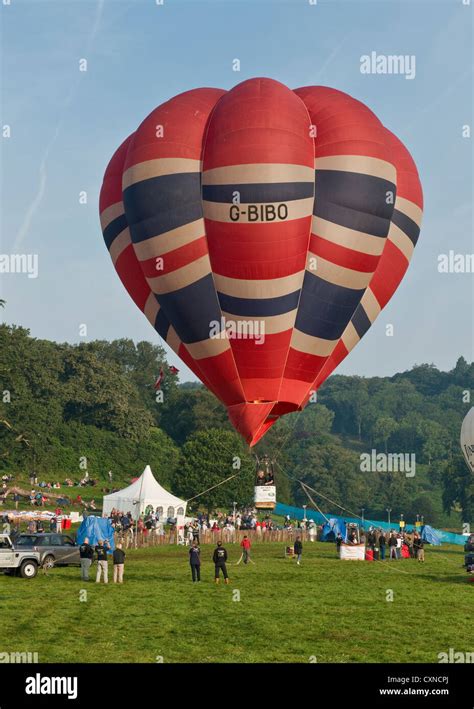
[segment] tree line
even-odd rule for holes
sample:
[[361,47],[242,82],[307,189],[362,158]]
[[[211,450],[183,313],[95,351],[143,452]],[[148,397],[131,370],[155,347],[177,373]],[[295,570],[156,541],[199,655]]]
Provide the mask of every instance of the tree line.
[[[99,340],[75,345],[35,339],[23,327],[0,325],[0,470],[25,477],[33,470],[46,479],[82,478],[85,470],[104,484],[111,469],[115,480],[125,484],[149,463],[160,483],[188,499],[230,477],[227,483],[215,488],[195,502],[209,509],[251,503],[255,464],[253,454],[230,425],[224,407],[200,383],[180,383],[168,365],[162,346],[122,339],[110,342]],[[386,518],[388,508],[393,519],[402,513],[410,520],[422,515],[433,524],[455,527],[474,518],[473,479],[460,453],[459,434],[462,420],[470,407],[469,396],[474,387],[474,364],[459,358],[451,372],[440,371],[432,364],[415,365],[411,370],[388,377],[331,376],[319,391],[317,400],[301,412],[282,417],[255,448],[257,455],[267,453],[276,460],[279,500],[293,505],[311,504],[299,481],[308,484],[322,495],[313,499],[323,511],[363,513],[366,518]],[[417,472],[411,477],[392,470],[361,470],[361,455],[372,452],[414,454]],[[164,374],[158,391],[153,387],[161,370]]]

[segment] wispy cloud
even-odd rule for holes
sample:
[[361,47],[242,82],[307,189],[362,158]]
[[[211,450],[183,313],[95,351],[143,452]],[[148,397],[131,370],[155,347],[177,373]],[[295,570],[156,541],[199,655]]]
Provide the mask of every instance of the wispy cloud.
[[[47,164],[49,155],[60,133],[65,120],[66,111],[76,94],[80,79],[79,73],[75,81],[72,85],[63,103],[59,118],[51,138],[47,144],[40,163],[38,185],[36,193],[29,205],[27,209],[23,220],[17,233],[13,246],[13,252],[18,251],[29,232],[35,216],[41,204],[46,190],[47,176]],[[90,53],[94,42],[99,30],[104,6],[105,0],[98,0],[94,21],[87,39],[86,46],[86,56]]]

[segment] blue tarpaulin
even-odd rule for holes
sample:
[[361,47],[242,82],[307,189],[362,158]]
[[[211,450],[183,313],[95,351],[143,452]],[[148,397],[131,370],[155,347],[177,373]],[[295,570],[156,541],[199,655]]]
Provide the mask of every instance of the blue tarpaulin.
[[86,537],[89,539],[89,543],[93,546],[97,544],[99,540],[108,541],[111,553],[115,549],[114,538],[114,530],[109,519],[92,515],[88,515],[83,521],[80,526],[76,536],[76,542],[81,545]]
[[438,546],[442,544],[439,536],[436,531],[431,527],[427,525],[423,525],[421,532],[422,539],[430,544]]
[[[275,509],[275,514],[284,516],[289,514],[292,519],[302,520],[306,516],[307,519],[313,519],[318,525],[323,525],[328,521],[328,517],[314,510],[300,508],[277,503]],[[444,531],[445,530],[433,529],[430,527],[438,539],[440,544],[445,543],[460,545],[464,546],[466,539],[463,535]],[[365,519],[363,526],[367,529],[370,525],[387,531],[394,530],[398,530],[398,521],[390,523],[379,520]],[[337,519],[344,523],[354,523],[361,524],[361,518],[345,517],[331,514],[331,519]],[[407,529],[414,529],[416,525],[407,523]]]
[[331,542],[335,541],[338,533],[340,533],[343,540],[346,540],[346,526],[340,519],[332,518],[323,524],[322,529],[321,541],[326,541]]

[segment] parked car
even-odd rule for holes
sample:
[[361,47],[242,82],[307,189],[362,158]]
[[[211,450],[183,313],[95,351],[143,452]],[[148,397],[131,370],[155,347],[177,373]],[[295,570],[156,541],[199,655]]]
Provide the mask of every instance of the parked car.
[[71,536],[58,533],[21,533],[15,540],[15,549],[22,549],[26,548],[37,550],[40,554],[41,565],[49,567],[55,565],[59,566],[76,565],[80,565],[80,560],[79,547]]
[[13,544],[9,535],[4,534],[0,534],[0,571],[11,574],[19,574],[24,578],[34,578],[37,574],[38,568],[40,564],[40,553],[31,549],[16,549]]

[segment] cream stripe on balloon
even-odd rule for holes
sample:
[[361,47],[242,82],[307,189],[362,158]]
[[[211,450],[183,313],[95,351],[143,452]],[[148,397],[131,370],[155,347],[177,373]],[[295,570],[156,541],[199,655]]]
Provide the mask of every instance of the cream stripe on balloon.
[[353,155],[336,155],[331,156],[315,158],[316,180],[318,170],[330,170],[357,173],[382,178],[396,184],[397,175],[395,166],[384,160],[367,156]]
[[166,340],[167,344],[177,353],[178,353],[181,343],[180,339],[174,328],[170,325],[167,333]]
[[150,292],[145,304],[143,312],[151,324],[155,327],[156,318],[160,309],[160,306],[156,298],[154,293]]
[[371,280],[373,273],[363,272],[349,269],[324,259],[308,251],[306,269],[314,275],[334,285],[357,290],[365,289]]
[[404,198],[397,196],[395,203],[395,209],[396,209],[404,214],[417,224],[420,228],[422,220],[422,210],[414,203]]
[[122,188],[124,191],[128,187],[134,184],[151,178],[174,174],[187,173],[199,173],[201,169],[201,161],[197,160],[182,158],[160,158],[145,161],[134,165],[130,167],[123,173],[122,182]]
[[296,350],[303,353],[323,357],[328,357],[332,352],[338,341],[339,340],[328,340],[316,337],[306,334],[295,328],[292,334],[291,343],[291,347]]
[[175,250],[205,236],[205,231],[204,222],[201,218],[192,222],[176,228],[162,234],[148,238],[143,241],[134,244],[134,249],[139,261],[144,261],[148,259],[158,257]]
[[341,339],[344,345],[348,351],[351,351],[360,340],[361,339],[358,334],[352,322],[349,322],[342,334]]
[[369,255],[379,256],[383,251],[385,244],[385,238],[373,236],[372,235],[345,227],[339,225],[321,218],[313,216],[312,227],[312,233],[316,236],[341,246]]
[[211,267],[208,254],[206,254],[187,265],[165,274],[152,278],[147,278],[147,281],[152,291],[158,294],[166,294],[183,288],[190,285],[203,278],[211,273]]
[[228,296],[240,298],[257,299],[271,298],[284,296],[299,290],[302,286],[305,271],[301,271],[291,275],[273,279],[237,279],[224,276],[214,273],[214,281],[216,289],[218,292]]
[[414,246],[413,243],[407,235],[396,225],[392,221],[389,231],[388,235],[388,239],[397,246],[397,247],[403,254],[408,261],[410,261],[414,250]]
[[381,312],[381,307],[370,287],[368,287],[364,293],[362,297],[360,302],[364,309],[372,324]]
[[185,343],[185,346],[193,359],[197,360],[215,356],[222,354],[230,349],[230,344],[225,331],[217,337],[194,343]]
[[248,164],[236,165],[214,168],[203,172],[202,181],[202,185],[227,185],[271,183],[296,182],[314,182],[314,170],[310,167],[300,165],[284,164],[258,163],[256,164]]
[[112,243],[109,248],[109,252],[114,265],[115,265],[119,257],[123,252],[131,243],[131,239],[129,229],[128,227],[121,232],[116,237]]
[[[269,203],[252,203],[252,205],[245,203],[236,204],[228,203],[222,203],[207,201],[202,201],[204,217],[217,222],[243,224],[241,223],[258,224],[272,224],[291,221],[297,219],[310,216],[312,213],[314,202],[313,197],[304,199]],[[266,217],[262,218],[262,210],[268,214],[268,208],[274,207],[274,213],[275,217],[270,220]],[[249,218],[249,207],[257,209],[257,219]]]
[[124,215],[124,209],[123,202],[121,201],[111,205],[103,210],[100,215],[100,219],[102,231],[105,231],[108,225],[117,218]]

